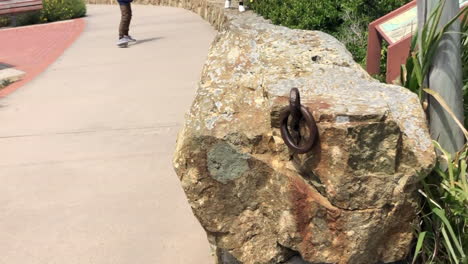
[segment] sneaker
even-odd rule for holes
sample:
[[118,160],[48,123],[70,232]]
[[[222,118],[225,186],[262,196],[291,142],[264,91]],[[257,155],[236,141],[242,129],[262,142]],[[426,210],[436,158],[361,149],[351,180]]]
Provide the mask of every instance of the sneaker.
[[226,0],[225,3],[225,8],[228,9],[231,7],[231,1],[230,0]]
[[123,37],[119,39],[116,44],[118,46],[120,46],[128,44],[129,41],[130,40],[125,37]]
[[130,42],[136,42],[137,40],[133,38],[129,35],[127,35],[123,37],[125,38]]
[[244,5],[239,5],[239,12],[245,12],[246,10]]

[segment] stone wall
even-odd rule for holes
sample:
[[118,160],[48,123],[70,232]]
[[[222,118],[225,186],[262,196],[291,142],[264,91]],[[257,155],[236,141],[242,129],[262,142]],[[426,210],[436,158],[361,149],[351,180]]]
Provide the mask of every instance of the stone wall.
[[[355,62],[342,44],[329,35],[316,31],[293,30],[272,24],[251,12],[239,14],[233,10],[225,11],[220,1],[193,0],[142,0],[135,3],[160,4],[186,8],[197,13],[214,25],[219,32],[210,49],[194,101],[178,138],[174,166],[194,213],[206,231],[210,242],[216,249],[219,262],[248,264],[297,262],[300,258],[311,263],[367,264],[398,261],[406,256],[413,238],[411,224],[415,219],[417,203],[416,191],[418,176],[427,174],[432,168],[435,157],[424,114],[416,95],[401,87],[383,84],[374,80]],[[280,135],[278,117],[287,105],[289,92],[292,87],[299,87],[305,105],[318,121],[319,141],[310,153],[299,155],[291,152],[285,145]]]

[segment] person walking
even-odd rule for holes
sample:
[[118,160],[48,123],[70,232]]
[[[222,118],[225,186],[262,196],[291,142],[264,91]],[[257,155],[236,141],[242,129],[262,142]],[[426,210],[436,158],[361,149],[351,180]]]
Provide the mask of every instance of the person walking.
[[131,2],[134,0],[117,0],[119,4],[121,12],[121,19],[119,29],[119,38],[117,42],[117,46],[127,46],[129,42],[136,42],[136,40],[132,38],[129,34],[129,29],[132,17],[132,13]]
[[[239,12],[245,12],[246,9],[245,8],[244,4],[242,0],[239,0]],[[226,0],[225,3],[225,8],[228,9],[231,7],[231,0]]]

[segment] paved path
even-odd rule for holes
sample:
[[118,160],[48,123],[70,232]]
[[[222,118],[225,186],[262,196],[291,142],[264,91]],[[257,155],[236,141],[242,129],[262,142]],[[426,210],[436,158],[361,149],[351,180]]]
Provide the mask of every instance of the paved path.
[[145,6],[134,6],[134,27],[133,36],[144,41],[127,49],[119,49],[114,46],[119,9],[115,6],[90,6],[86,29],[79,39],[45,73],[0,101],[0,263],[13,264],[118,264],[122,263],[135,264],[213,264],[203,230],[192,215],[171,164],[176,135],[195,92],[196,84],[210,44],[216,32],[195,14],[181,9]]
[[13,67],[26,73],[22,80],[14,83],[5,88],[0,90],[0,98],[6,96],[33,79],[41,73],[63,53],[77,38],[82,33],[85,23],[83,19],[77,19],[60,22],[6,29],[0,30],[0,63],[5,63]]

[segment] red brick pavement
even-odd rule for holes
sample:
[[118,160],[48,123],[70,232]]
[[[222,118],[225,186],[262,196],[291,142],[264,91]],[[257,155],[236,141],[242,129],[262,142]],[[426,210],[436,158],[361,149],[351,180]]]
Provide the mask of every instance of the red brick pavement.
[[0,63],[8,64],[19,70],[26,72],[25,77],[21,80],[10,85],[0,91],[0,98],[4,97],[33,79],[41,73],[63,53],[78,37],[82,32],[85,26],[84,18],[73,20],[46,24],[12,28],[0,30]]

